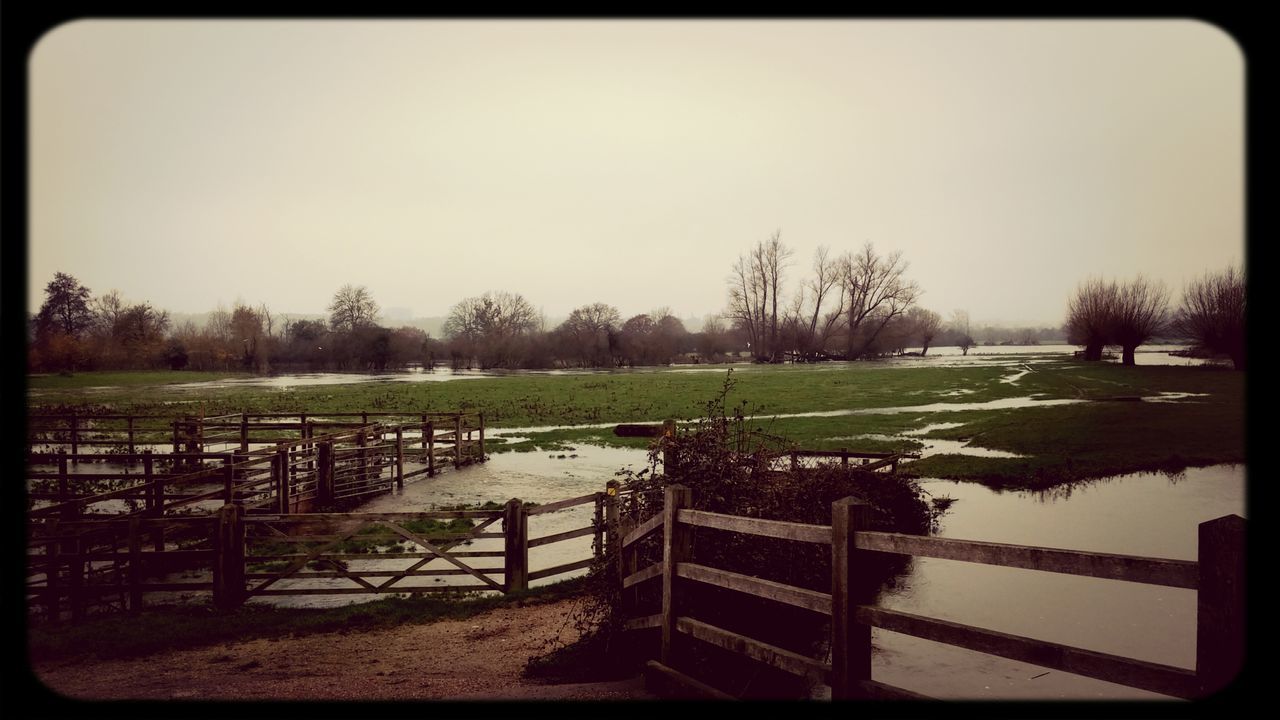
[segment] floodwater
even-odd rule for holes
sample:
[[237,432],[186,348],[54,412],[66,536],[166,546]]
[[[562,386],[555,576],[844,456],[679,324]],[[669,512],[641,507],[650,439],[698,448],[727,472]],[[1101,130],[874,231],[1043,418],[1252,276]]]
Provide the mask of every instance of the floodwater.
[[[371,498],[353,512],[423,512],[448,506],[504,503],[511,498],[542,504],[604,491],[606,482],[625,466],[637,472],[647,466],[647,452],[630,449],[583,446],[571,451],[494,453],[486,463],[446,469],[435,477],[421,477],[405,483],[405,488]],[[528,517],[528,536],[531,540],[592,525],[595,511],[594,503]],[[529,549],[529,570],[533,572],[592,557],[592,536],[588,535]],[[251,603],[290,607],[331,607],[388,597],[364,593],[328,596],[271,596],[251,599]],[[375,559],[347,561],[350,570],[402,570],[418,560],[387,555]],[[479,581],[468,575],[409,578],[398,583],[407,586],[475,585]],[[350,581],[338,578],[279,581],[272,588],[354,587]],[[502,551],[502,539],[476,539],[457,549],[471,551]],[[531,581],[531,588],[586,574],[586,568]],[[473,567],[500,567],[502,558],[472,558],[462,560]],[[438,558],[422,566],[420,570],[450,569],[455,566]],[[485,574],[500,585],[503,579],[501,572]],[[404,542],[405,551],[421,550]],[[500,520],[491,530],[501,530]]]
[[[1196,591],[927,558],[914,560],[905,576],[879,599],[884,607],[1107,653],[1187,668],[1195,666]],[[1245,515],[1245,471],[1243,465],[1194,468],[1177,475],[1138,473],[1036,491],[996,491],[975,483],[925,479],[920,486],[932,496],[956,499],[941,521],[940,536],[996,542],[1187,560],[1196,560],[1197,524],[1228,514]],[[878,680],[937,697],[961,699],[1161,699],[1151,693],[876,629],[873,675]],[[620,467],[644,468],[648,457],[642,450],[580,446],[569,452],[495,453],[488,462],[408,483],[403,491],[374,498],[359,509],[372,512],[421,512],[444,505],[501,502],[516,496],[526,501],[548,502],[599,491]],[[530,518],[531,539],[590,525],[595,507],[588,505]],[[590,556],[590,536],[531,549],[530,562],[533,571]],[[375,599],[365,595],[260,598],[251,602],[290,606],[328,606]],[[501,540],[476,540],[468,550],[501,549]],[[474,584],[468,576],[445,576],[438,584]],[[409,559],[384,559],[387,568],[408,566]],[[439,559],[423,569],[449,566]],[[535,586],[554,581],[550,578],[530,583]],[[584,574],[582,569],[558,578]]]
[[[340,373],[336,372],[300,373],[173,384],[165,387],[183,391],[198,391],[242,387],[263,387],[283,390],[296,387],[374,382],[446,382],[473,379],[530,375],[597,375],[647,373],[722,373],[731,367],[737,372],[749,372],[778,366],[735,362],[702,366],[681,365],[612,369],[497,370],[456,370],[446,367],[425,370],[419,367],[401,371]],[[901,356],[867,362],[873,366],[901,368],[924,367],[1001,366],[1015,367],[1058,360],[1068,357],[1079,348],[1071,345],[1050,345],[1012,346],[976,346],[965,355],[955,346],[931,347],[925,356]],[[1211,361],[1168,355],[1172,351],[1185,350],[1182,345],[1152,345],[1140,347],[1135,354],[1136,365],[1201,365]],[[842,362],[795,365],[814,370],[838,370],[848,366]],[[113,390],[114,386],[84,387],[86,393]],[[34,389],[27,392],[34,398],[50,390]],[[1016,378],[1003,380],[1016,384]],[[1118,357],[1107,362],[1120,362]]]
[[[1191,669],[1195,663],[1196,591],[926,558],[914,560],[900,587],[884,592],[879,603],[888,608],[1087,649]],[[1195,561],[1199,523],[1233,513],[1246,518],[1244,465],[1187,469],[1183,474],[1137,473],[1040,491],[999,492],[977,484],[935,480],[920,483],[929,494],[957,499],[944,516],[938,536]],[[1160,699],[1159,695],[876,629],[872,635],[879,651],[873,662],[873,678],[935,697],[958,699]]]

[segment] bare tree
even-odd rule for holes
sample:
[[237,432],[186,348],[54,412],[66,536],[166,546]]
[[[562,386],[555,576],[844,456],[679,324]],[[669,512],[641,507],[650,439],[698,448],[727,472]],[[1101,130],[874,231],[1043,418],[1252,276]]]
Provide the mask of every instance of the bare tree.
[[779,322],[778,307],[783,268],[793,252],[780,243],[780,231],[776,231],[767,241],[759,241],[747,255],[741,256],[732,268],[729,280],[730,297],[726,317],[747,334],[754,356],[776,360],[779,356]]
[[924,356],[935,337],[940,333],[942,326],[942,318],[938,313],[919,307],[914,307],[908,312],[907,317],[912,327],[914,335],[920,339],[922,347],[921,355]]
[[621,320],[620,315],[617,309],[604,303],[595,303],[574,309],[557,330],[569,345],[583,367],[596,367],[612,365],[617,349],[617,333]]
[[871,243],[867,243],[861,251],[855,254],[848,254],[842,259],[844,291],[850,296],[847,311],[847,358],[852,360],[860,357],[875,340],[877,336],[890,321],[906,312],[915,301],[919,293],[918,285],[904,277],[908,264],[902,260],[900,250],[883,257],[876,253]]
[[1229,356],[1235,369],[1245,370],[1247,358],[1245,351],[1246,297],[1246,279],[1244,271],[1231,267],[1220,273],[1208,273],[1202,278],[1194,281],[1184,289],[1181,307],[1176,312],[1172,326],[1177,333],[1194,344],[1197,349]]
[[336,331],[353,331],[358,328],[375,324],[380,309],[366,287],[346,284],[336,292],[329,307],[331,327]]
[[1118,287],[1109,324],[1108,342],[1122,347],[1122,365],[1135,365],[1135,349],[1166,328],[1168,311],[1168,291],[1162,283],[1140,276],[1132,281]]
[[819,247],[815,253],[811,276],[797,291],[787,315],[787,325],[790,344],[800,358],[811,359],[824,348],[843,322],[846,294],[842,286],[843,266],[839,261],[831,258],[827,247]]
[[1084,346],[1084,359],[1090,361],[1101,360],[1104,347],[1111,342],[1112,327],[1120,292],[1117,284],[1098,278],[1091,278],[1081,283],[1068,303],[1067,327],[1069,343]]
[[445,335],[450,338],[455,352],[468,356],[465,360],[478,360],[482,367],[513,367],[519,364],[518,339],[536,329],[538,321],[538,313],[521,295],[507,292],[486,292],[483,296],[464,299],[452,307],[443,328]]
[[970,317],[968,311],[962,310],[954,310],[952,314],[952,330],[956,337],[956,344],[961,350],[963,355],[967,356],[968,350],[976,345],[976,343],[971,333]]

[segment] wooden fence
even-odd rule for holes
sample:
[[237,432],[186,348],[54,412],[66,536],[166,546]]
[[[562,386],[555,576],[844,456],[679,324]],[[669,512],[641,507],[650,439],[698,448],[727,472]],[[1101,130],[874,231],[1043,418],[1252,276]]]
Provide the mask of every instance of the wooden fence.
[[[412,513],[326,513],[247,515],[243,505],[225,504],[213,516],[124,518],[31,523],[27,553],[27,601],[55,620],[68,611],[73,621],[84,617],[89,609],[113,608],[135,612],[142,608],[147,593],[211,593],[217,607],[229,609],[258,596],[423,593],[478,591],[515,592],[528,589],[530,582],[588,568],[603,551],[602,542],[605,492],[598,492],[532,507],[515,498],[499,510],[447,510]],[[582,527],[530,539],[528,518],[594,503],[594,521]],[[595,537],[590,554],[558,565],[530,570],[529,549],[587,536]],[[414,585],[412,578],[430,579],[466,575],[476,581],[466,585]],[[438,528],[415,529],[415,523],[461,519],[479,523],[465,529]],[[502,550],[458,550],[460,546],[482,539],[502,539]],[[378,552],[379,546],[403,541],[410,546],[405,551]],[[452,567],[424,569],[432,560],[442,560]],[[411,561],[407,566],[391,568],[381,561]],[[324,581],[324,586],[300,586],[299,581]],[[188,581],[172,578],[175,573],[196,578]],[[382,566],[351,568],[354,563],[371,564]]]
[[[27,460],[28,497],[39,505],[28,512],[32,518],[58,517],[69,520],[92,512],[128,515],[160,516],[173,511],[213,510],[221,501],[245,505],[252,512],[290,513],[330,507],[341,502],[402,486],[407,478],[436,474],[444,457],[455,466],[484,460],[484,415],[452,414],[445,419],[452,429],[436,431],[438,418],[417,415],[410,424],[326,422],[303,417],[300,423],[250,423],[245,415],[236,422],[236,440],[229,451],[204,453],[207,437],[217,437],[218,422],[197,427],[198,435],[181,435],[174,445],[186,452],[28,453]],[[253,436],[253,431],[272,426],[275,436]],[[300,438],[279,437],[280,432],[298,429]],[[98,471],[94,462],[103,462],[118,466]]]
[[[693,510],[691,490],[677,484],[666,489],[663,511],[641,523],[621,526],[621,586],[624,591],[652,580],[662,581],[661,613],[628,619],[627,630],[657,629],[661,634],[661,657],[648,663],[649,680],[678,694],[728,699],[732,696],[693,677],[677,652],[676,636],[684,635],[743,655],[777,669],[828,683],[836,700],[860,698],[921,699],[925,696],[873,680],[871,669],[871,628],[875,627],[1066,672],[1181,698],[1205,697],[1228,684],[1241,669],[1244,653],[1244,519],[1232,515],[1199,524],[1199,558],[1195,562],[868,531],[871,507],[855,497],[833,502],[831,527],[750,518]],[[1152,663],[852,602],[850,598],[851,578],[857,578],[870,553],[905,554],[1198,590],[1196,668],[1190,669]],[[830,616],[830,659],[810,657],[683,615],[680,597],[689,583],[704,583]],[[831,546],[831,592],[823,593],[711,567],[694,562],[692,532],[697,527]],[[661,530],[662,561],[636,569],[636,542]]]

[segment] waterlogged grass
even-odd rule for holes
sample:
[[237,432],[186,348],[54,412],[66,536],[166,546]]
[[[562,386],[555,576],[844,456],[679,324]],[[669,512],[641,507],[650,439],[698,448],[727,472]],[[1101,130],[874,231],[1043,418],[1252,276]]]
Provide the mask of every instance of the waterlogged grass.
[[28,388],[43,390],[70,390],[94,387],[135,387],[250,378],[254,377],[251,373],[235,372],[189,371],[114,371],[78,373],[65,375],[55,374],[28,376]]
[[154,606],[135,616],[92,617],[76,625],[44,625],[28,628],[28,647],[31,660],[42,661],[65,659],[102,660],[141,656],[169,650],[184,649],[259,638],[276,638],[326,632],[367,631],[394,627],[409,623],[427,623],[449,619],[465,619],[496,608],[553,602],[579,595],[583,580],[576,578],[518,593],[488,597],[453,593],[398,597],[328,609],[282,608],[247,605],[230,612],[220,612],[210,606]]
[[[1134,471],[1244,461],[1244,374],[1221,368],[1092,364],[1065,359],[1022,363],[1023,358],[1005,356],[998,364],[949,367],[892,367],[871,362],[809,366],[752,366],[732,371],[735,384],[726,404],[751,416],[750,427],[785,438],[806,449],[913,450],[929,437],[972,441],[974,445],[1031,456],[1026,458],[990,458],[940,454],[901,466],[922,476],[975,480],[1002,486],[1032,486]],[[581,444],[646,448],[647,438],[616,438],[610,429],[572,426],[696,419],[722,386],[728,371],[641,371],[628,373],[569,375],[517,375],[452,382],[359,383],[279,389],[238,387],[192,391],[164,386],[175,378],[196,379],[195,373],[152,373],[154,384],[142,384],[145,373],[84,374],[84,387],[110,384],[107,377],[130,375],[134,385],[89,391],[49,386],[36,400],[45,405],[139,413],[322,412],[482,410],[491,428],[530,428],[509,439],[494,437],[485,444],[487,451],[568,453]],[[1030,397],[1041,400],[1079,400],[1079,404],[998,409],[955,409],[976,404]],[[908,407],[904,412],[826,417],[766,418],[770,415]],[[1193,393],[1178,404],[1122,401],[1162,393]],[[956,422],[964,425],[915,438],[900,435],[932,424]],[[912,408],[945,403],[948,411]]]

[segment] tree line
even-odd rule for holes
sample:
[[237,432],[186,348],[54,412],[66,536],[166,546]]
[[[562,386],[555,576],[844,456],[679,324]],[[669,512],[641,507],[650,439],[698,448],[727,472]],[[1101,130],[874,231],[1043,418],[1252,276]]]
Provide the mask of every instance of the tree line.
[[1208,275],[1187,287],[1179,310],[1170,312],[1164,286],[1142,278],[1126,283],[1090,279],[1070,299],[1063,328],[973,328],[966,310],[953,310],[948,319],[918,304],[922,293],[900,252],[883,255],[870,244],[838,256],[820,246],[807,271],[791,283],[788,273],[793,252],[776,232],[739,257],[730,267],[724,312],[707,320],[699,332],[689,332],[667,307],[623,319],[616,307],[600,302],[580,306],[552,329],[531,303],[518,293],[495,291],[464,299],[451,306],[440,339],[412,326],[392,328],[379,325],[380,307],[365,286],[344,285],[333,294],[326,319],[293,319],[238,301],[229,309],[218,307],[201,327],[190,321],[173,324],[168,314],[146,302],[128,303],[114,290],[97,297],[72,276],[58,272],[45,289],[45,301],[30,323],[27,364],[32,371],[157,368],[265,372],[272,370],[387,370],[414,365],[488,369],[600,368],[720,361],[731,355],[747,355],[759,362],[859,360],[954,344],[964,353],[980,343],[1029,345],[1066,336],[1070,343],[1083,346],[1086,359],[1100,359],[1105,346],[1120,347],[1126,364],[1132,364],[1135,348],[1158,336],[1185,338],[1201,353],[1225,355],[1244,368],[1244,274],[1234,269]]

